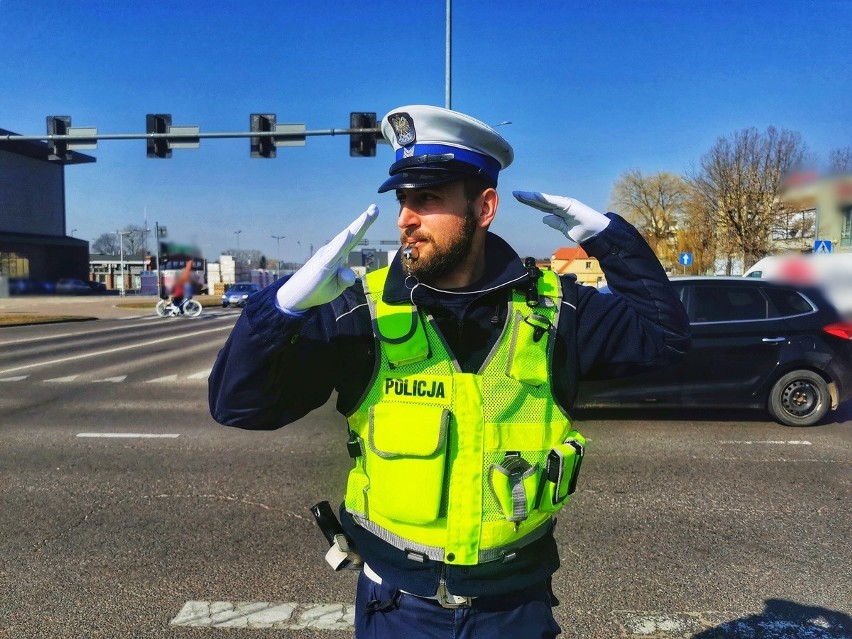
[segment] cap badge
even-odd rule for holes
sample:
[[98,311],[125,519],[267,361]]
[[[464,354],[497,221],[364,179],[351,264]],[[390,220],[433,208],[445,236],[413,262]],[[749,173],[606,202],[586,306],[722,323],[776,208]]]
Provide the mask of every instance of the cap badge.
[[413,144],[416,140],[416,133],[413,121],[408,113],[400,112],[389,116],[388,120],[395,133],[399,145],[403,147]]

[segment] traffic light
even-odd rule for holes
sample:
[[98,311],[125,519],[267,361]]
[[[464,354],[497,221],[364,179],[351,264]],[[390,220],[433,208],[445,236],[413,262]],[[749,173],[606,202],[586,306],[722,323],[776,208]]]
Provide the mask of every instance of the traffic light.
[[160,267],[163,268],[163,266],[169,259],[169,254],[170,250],[168,242],[159,242],[159,259]]
[[[374,131],[367,133],[350,133],[350,157],[372,157],[376,155],[376,143],[377,135]],[[375,129],[377,124],[376,112],[350,112],[350,129]]]
[[[71,124],[71,116],[47,116],[47,135],[68,135]],[[49,153],[48,160],[65,160],[70,159],[70,154],[67,141],[61,140],[48,140]]]
[[[172,118],[171,114],[146,114],[146,134],[164,134],[168,133],[171,126]],[[169,158],[173,155],[167,138],[147,138],[147,157]]]
[[[250,146],[250,153],[251,157],[276,158],[276,148],[273,136],[259,136],[257,137],[251,137]],[[251,114],[250,119],[251,132],[273,132],[276,128],[276,114]]]

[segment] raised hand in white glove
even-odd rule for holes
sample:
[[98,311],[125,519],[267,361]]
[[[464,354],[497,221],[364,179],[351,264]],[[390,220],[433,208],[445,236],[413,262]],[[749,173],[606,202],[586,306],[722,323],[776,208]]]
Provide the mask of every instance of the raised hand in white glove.
[[377,217],[379,212],[376,205],[372,205],[343,231],[321,248],[278,290],[276,299],[279,307],[286,312],[302,311],[334,300],[347,288],[353,285],[356,279],[354,272],[347,266],[349,253],[358,245],[369,227]]
[[610,221],[608,217],[575,199],[561,196],[557,196],[536,192],[512,191],[515,198],[522,203],[549,214],[544,217],[542,221],[549,226],[559,231],[575,242],[580,243],[592,237],[607,227]]

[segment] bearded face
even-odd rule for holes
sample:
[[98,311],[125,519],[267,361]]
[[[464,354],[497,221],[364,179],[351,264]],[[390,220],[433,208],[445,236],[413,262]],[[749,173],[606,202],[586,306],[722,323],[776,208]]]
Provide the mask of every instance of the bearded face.
[[403,265],[407,273],[414,276],[423,283],[428,283],[451,273],[461,266],[470,254],[477,222],[473,204],[469,202],[463,216],[459,217],[457,226],[437,236],[421,228],[414,230],[411,234],[403,233],[400,241],[404,247],[413,241],[417,242],[416,259],[407,260],[403,258]]

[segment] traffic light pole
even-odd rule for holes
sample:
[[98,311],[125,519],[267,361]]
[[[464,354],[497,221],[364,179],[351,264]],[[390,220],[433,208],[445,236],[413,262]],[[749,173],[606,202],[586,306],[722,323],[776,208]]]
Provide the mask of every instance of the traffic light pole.
[[160,228],[158,222],[155,222],[156,252],[156,260],[155,258],[157,280],[158,296],[160,299],[164,299],[163,290],[163,285],[160,264]]
[[27,135],[5,134],[0,136],[0,142],[7,141],[11,142],[20,141],[49,141],[70,143],[69,150],[79,145],[104,140],[132,140],[136,139],[178,141],[183,141],[197,139],[260,138],[272,138],[284,141],[298,141],[305,137],[345,135],[367,135],[372,134],[381,138],[381,128],[355,128],[306,130],[298,134],[279,133],[274,131],[222,132],[199,132],[189,135],[185,133],[155,133],[105,134]]
[[321,129],[308,131],[302,123],[277,123],[277,115],[268,113],[250,115],[250,131],[216,132],[202,133],[197,125],[173,125],[171,113],[146,114],[146,133],[134,133],[99,134],[96,127],[71,127],[71,116],[46,116],[46,135],[30,135],[6,134],[0,135],[0,149],[4,142],[35,141],[46,141],[48,149],[48,161],[69,161],[73,150],[96,150],[98,140],[122,140],[145,139],[148,158],[171,158],[173,149],[199,148],[201,139],[250,138],[250,157],[275,158],[277,146],[303,146],[307,137],[344,135],[350,135],[350,156],[375,157],[377,141],[384,141],[380,128],[376,126],[377,120],[375,112],[350,112],[350,128],[340,129]]

